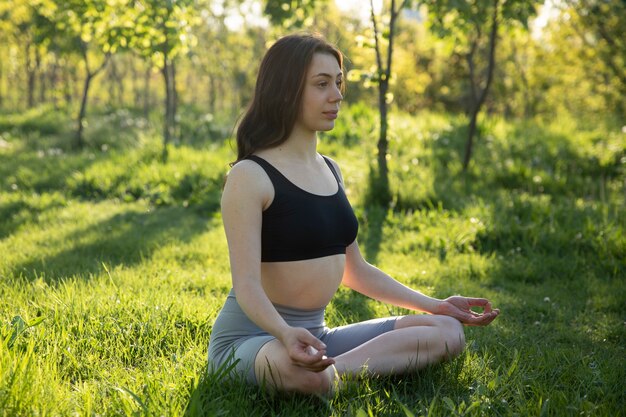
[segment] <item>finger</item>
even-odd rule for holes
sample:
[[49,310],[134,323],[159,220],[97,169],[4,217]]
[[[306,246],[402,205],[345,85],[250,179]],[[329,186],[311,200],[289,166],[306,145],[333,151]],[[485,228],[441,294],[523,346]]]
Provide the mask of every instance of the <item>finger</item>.
[[490,303],[489,302],[487,299],[481,298],[466,298],[467,301],[470,305],[475,306],[484,306]]
[[302,334],[299,338],[299,340],[310,348],[315,349],[313,350],[320,351],[325,350],[327,346],[324,343],[307,331],[307,332]]
[[499,313],[499,311],[492,311],[492,312],[484,314],[479,317],[475,317],[467,321],[466,324],[473,326],[484,326],[489,324],[496,318]]
[[316,353],[312,353],[307,351],[310,347],[306,349],[302,350],[298,350],[292,353],[290,356],[293,362],[305,364],[313,364],[320,361],[324,358],[325,351],[316,351]]
[[316,372],[320,372],[324,370],[330,366],[335,364],[335,360],[332,358],[326,358],[326,357],[322,360],[318,361],[314,363],[302,363],[294,362],[295,365],[308,370]]

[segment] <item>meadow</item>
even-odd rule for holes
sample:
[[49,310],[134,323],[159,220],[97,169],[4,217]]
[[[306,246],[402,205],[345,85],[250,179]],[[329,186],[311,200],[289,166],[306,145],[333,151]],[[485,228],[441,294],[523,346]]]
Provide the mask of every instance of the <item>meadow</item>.
[[[626,416],[626,127],[606,121],[587,124],[563,115],[547,120],[510,121],[492,117],[481,119],[481,134],[469,172],[463,174],[460,163],[467,123],[465,117],[433,113],[393,114],[390,162],[393,203],[387,210],[368,203],[369,169],[375,160],[376,118],[370,109],[356,104],[344,112],[335,131],[321,136],[319,150],[341,163],[348,193],[360,223],[359,241],[364,257],[403,282],[437,298],[457,294],[489,297],[503,313],[489,328],[466,328],[467,348],[457,360],[405,376],[349,380],[343,392],[329,398],[269,394],[219,374],[206,375],[207,351],[212,324],[230,287],[228,256],[219,207],[220,190],[230,161],[234,159],[233,143],[225,138],[229,130],[190,118],[168,161],[162,164],[158,128],[129,111],[101,112],[90,117],[85,150],[71,151],[71,123],[64,114],[47,107],[0,117],[0,416],[267,416]],[[407,313],[341,289],[326,311],[328,326],[385,315]]]

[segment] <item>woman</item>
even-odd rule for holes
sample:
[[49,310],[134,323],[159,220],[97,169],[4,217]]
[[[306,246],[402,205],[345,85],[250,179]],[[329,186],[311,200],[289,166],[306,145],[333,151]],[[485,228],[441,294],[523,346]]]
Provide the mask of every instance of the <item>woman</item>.
[[[341,52],[320,37],[312,35],[292,35],[280,39],[267,52],[260,66],[254,97],[237,131],[238,156],[227,178],[222,197],[222,215],[229,248],[233,287],[213,327],[209,349],[209,361],[213,369],[234,364],[232,371],[244,375],[250,382],[282,390],[309,393],[330,393],[341,376],[367,373],[381,375],[407,372],[459,355],[464,346],[463,325],[487,325],[498,315],[487,300],[455,296],[440,301],[406,287],[364,260],[356,241],[358,223],[344,192],[340,169],[334,161],[317,153],[317,132],[332,130],[343,96],[343,69]],[[413,310],[430,313],[378,319],[331,329],[324,326],[324,310],[341,284],[380,301]],[[475,305],[484,309],[481,314],[470,311]]]

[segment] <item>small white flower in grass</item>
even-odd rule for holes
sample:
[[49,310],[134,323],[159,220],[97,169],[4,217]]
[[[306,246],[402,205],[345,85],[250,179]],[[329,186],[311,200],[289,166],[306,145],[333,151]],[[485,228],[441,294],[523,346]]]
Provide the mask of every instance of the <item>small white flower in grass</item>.
[[550,297],[546,296],[547,297],[544,297],[543,301],[545,302],[549,302],[551,301]]
[[537,175],[533,177],[533,182],[537,184],[541,183],[542,181],[542,177]]

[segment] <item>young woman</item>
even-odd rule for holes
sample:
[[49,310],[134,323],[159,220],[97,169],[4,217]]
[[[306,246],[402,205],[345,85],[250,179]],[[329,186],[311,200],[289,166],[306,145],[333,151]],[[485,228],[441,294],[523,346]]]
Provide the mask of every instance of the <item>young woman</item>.
[[[431,298],[398,282],[363,259],[356,240],[358,223],[344,192],[340,169],[334,161],[317,153],[317,132],[331,130],[334,126],[342,99],[344,77],[341,52],[320,37],[312,35],[292,35],[279,39],[266,53],[259,71],[254,97],[237,131],[238,158],[228,175],[222,198],[222,215],[229,248],[233,287],[214,324],[209,345],[209,362],[213,369],[233,363],[233,372],[243,374],[250,382],[282,390],[309,393],[327,393],[332,391],[341,375],[369,373],[381,375],[408,372],[459,355],[464,346],[463,325],[487,325],[499,314],[486,299],[455,296],[442,300]],[[380,301],[413,310],[428,313],[377,319],[330,329],[324,324],[324,310],[341,284]],[[470,307],[483,307],[483,313],[473,312]]]

